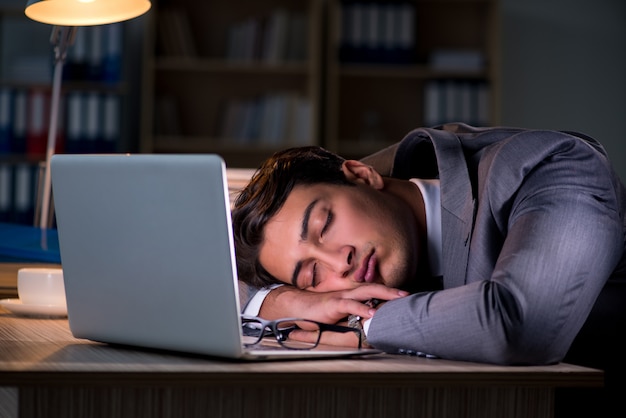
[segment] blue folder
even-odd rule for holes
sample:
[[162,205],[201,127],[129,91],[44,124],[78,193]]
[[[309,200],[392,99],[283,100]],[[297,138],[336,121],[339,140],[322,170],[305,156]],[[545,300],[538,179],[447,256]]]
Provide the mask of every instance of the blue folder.
[[5,223],[0,223],[0,262],[32,262],[53,263],[60,264],[61,262],[58,240],[58,233],[56,229],[42,229],[38,227],[17,224]]

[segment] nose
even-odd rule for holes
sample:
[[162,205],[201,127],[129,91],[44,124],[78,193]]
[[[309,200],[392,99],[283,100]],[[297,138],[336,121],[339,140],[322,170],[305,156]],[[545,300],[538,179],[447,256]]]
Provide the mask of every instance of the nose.
[[330,271],[345,279],[353,269],[354,257],[354,248],[350,246],[342,246],[341,248],[335,249],[318,249],[319,253],[317,256],[318,262],[320,263]]

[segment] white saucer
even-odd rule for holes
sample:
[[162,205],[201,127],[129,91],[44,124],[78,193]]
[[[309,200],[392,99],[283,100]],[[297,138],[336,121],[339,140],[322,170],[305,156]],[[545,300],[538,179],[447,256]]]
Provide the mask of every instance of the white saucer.
[[63,317],[67,316],[67,309],[65,306],[49,305],[43,305],[23,304],[20,299],[2,299],[0,302],[0,306],[12,313],[20,315],[33,316],[58,317]]

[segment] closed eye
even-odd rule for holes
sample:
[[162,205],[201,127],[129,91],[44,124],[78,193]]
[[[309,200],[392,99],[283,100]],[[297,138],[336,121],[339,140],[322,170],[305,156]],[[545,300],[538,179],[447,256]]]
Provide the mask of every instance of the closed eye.
[[311,287],[314,288],[317,286],[317,263],[314,263],[313,266],[311,278]]
[[[333,213],[329,210],[324,224],[320,232],[320,239],[323,238],[324,234],[328,231],[328,229],[332,223],[333,219]],[[317,263],[314,263],[313,265],[311,277],[311,287],[315,288],[318,283],[317,274]]]
[[327,215],[326,220],[321,231],[320,236],[323,237],[323,236],[327,231],[333,220],[333,213],[329,210]]

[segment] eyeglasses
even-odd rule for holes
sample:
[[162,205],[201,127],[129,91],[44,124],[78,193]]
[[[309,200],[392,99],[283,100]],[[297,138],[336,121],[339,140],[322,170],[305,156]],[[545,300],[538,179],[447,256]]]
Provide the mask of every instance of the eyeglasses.
[[[259,343],[264,337],[273,335],[278,343],[285,348],[295,350],[309,350],[318,346],[323,332],[336,333],[343,333],[352,332],[356,333],[358,340],[358,348],[361,349],[361,332],[359,329],[337,325],[326,324],[307,319],[293,318],[285,318],[271,321],[256,317],[242,316],[241,318],[244,335],[254,338],[244,344],[247,348]],[[290,338],[290,332],[301,329],[311,332],[315,336],[314,340],[308,341],[300,341]]]

